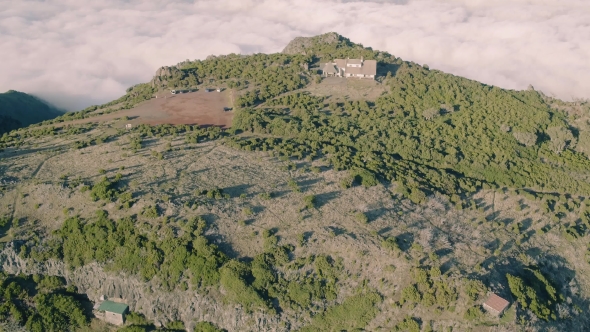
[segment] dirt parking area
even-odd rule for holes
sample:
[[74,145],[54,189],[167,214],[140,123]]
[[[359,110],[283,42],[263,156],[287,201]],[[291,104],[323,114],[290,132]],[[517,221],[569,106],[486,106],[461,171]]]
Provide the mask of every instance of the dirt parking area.
[[127,115],[131,118],[137,116],[132,122],[152,124],[197,124],[205,126],[213,126],[230,127],[233,116],[233,112],[224,110],[227,108],[232,108],[231,98],[232,90],[226,90],[221,92],[210,92],[200,91],[173,95],[168,93],[162,93],[155,98],[139,105],[133,109],[133,114]]
[[214,91],[210,92],[201,91],[185,93],[173,95],[168,92],[162,92],[158,94],[156,98],[143,102],[131,109],[118,111],[113,113],[77,120],[62,123],[57,125],[76,124],[110,121],[127,116],[130,120],[125,122],[133,125],[142,124],[148,124],[152,125],[163,124],[186,124],[206,126],[219,126],[225,128],[231,126],[233,115],[233,111],[225,111],[226,108],[233,109],[233,90],[225,90],[221,92]]

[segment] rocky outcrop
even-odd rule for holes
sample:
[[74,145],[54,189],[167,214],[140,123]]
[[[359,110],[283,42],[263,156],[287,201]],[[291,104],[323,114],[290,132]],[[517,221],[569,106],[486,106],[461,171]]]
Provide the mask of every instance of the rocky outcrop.
[[164,88],[168,87],[168,83],[172,78],[176,78],[182,76],[182,71],[175,66],[172,67],[164,66],[157,70],[153,79],[149,82],[153,88]]
[[80,293],[86,293],[89,299],[95,302],[103,295],[115,298],[122,298],[130,307],[132,311],[140,312],[157,324],[162,324],[174,320],[182,320],[191,331],[196,321],[209,321],[230,331],[281,331],[287,328],[279,328],[279,317],[261,312],[247,313],[238,305],[223,304],[221,293],[213,291],[206,295],[199,294],[195,291],[190,289],[185,291],[176,290],[171,292],[159,289],[155,281],[149,282],[143,282],[134,277],[107,272],[99,264],[91,264],[75,269],[70,269],[62,262],[53,260],[42,263],[33,263],[18,256],[12,245],[8,245],[0,254],[0,270],[13,274],[38,274],[59,276],[64,277],[67,283],[77,286]]
[[344,39],[342,36],[334,32],[324,34],[313,37],[297,37],[290,42],[283,50],[282,53],[287,54],[307,54],[306,50],[318,44],[335,44]]

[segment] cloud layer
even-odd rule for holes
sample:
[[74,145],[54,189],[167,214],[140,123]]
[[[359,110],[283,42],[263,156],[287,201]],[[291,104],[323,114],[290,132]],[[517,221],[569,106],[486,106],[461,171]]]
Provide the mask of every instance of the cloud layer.
[[0,0],[0,91],[13,89],[35,94],[69,110],[78,110],[90,105],[106,102],[121,96],[129,86],[150,80],[156,69],[163,65],[171,65],[187,59],[200,59],[212,54],[268,52],[279,52],[294,37],[315,35],[331,31],[337,32],[356,42],[441,70],[505,88],[524,89],[530,84],[550,95],[569,100],[573,98],[590,98],[590,3],[586,0],[383,0],[368,1],[306,0],[152,0],[108,0],[100,1],[78,0]]

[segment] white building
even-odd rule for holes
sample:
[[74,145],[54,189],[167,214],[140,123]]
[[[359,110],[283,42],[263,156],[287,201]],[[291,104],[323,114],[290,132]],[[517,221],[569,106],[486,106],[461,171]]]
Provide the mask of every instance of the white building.
[[377,60],[364,60],[361,56],[361,59],[335,59],[334,62],[329,62],[323,65],[322,72],[324,77],[333,76],[351,78],[355,77],[358,78],[366,78],[375,79],[376,74]]

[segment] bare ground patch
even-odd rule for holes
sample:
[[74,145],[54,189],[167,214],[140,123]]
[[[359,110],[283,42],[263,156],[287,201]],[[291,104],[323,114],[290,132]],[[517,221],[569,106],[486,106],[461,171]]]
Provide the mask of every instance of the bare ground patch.
[[304,89],[304,91],[309,91],[311,94],[319,96],[325,96],[328,102],[342,102],[346,100],[365,100],[374,101],[383,93],[387,90],[385,86],[375,80],[361,79],[351,79],[336,77],[326,77],[319,83],[314,83]]
[[62,126],[70,124],[77,124],[112,121],[118,118],[128,117],[129,121],[122,121],[117,125],[122,126],[128,123],[133,125],[142,124],[148,124],[152,125],[163,124],[174,124],[172,125],[185,124],[207,126],[217,126],[225,128],[230,127],[233,117],[233,112],[224,110],[224,108],[233,108],[233,90],[225,90],[221,92],[210,92],[200,91],[173,95],[166,92],[160,92],[156,98],[143,102],[132,108],[98,116],[55,124],[55,126]]

